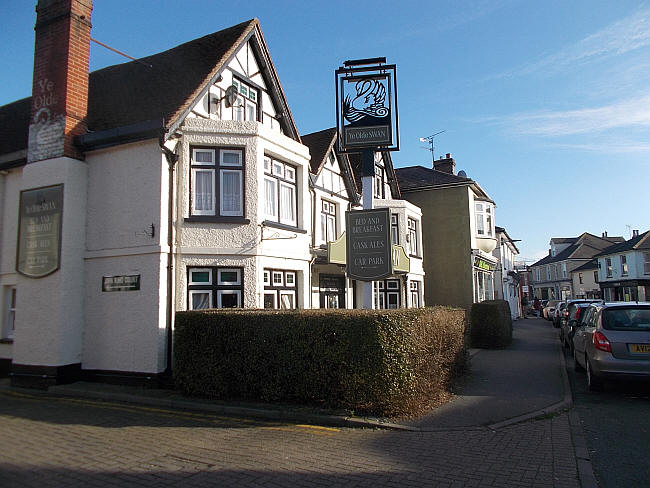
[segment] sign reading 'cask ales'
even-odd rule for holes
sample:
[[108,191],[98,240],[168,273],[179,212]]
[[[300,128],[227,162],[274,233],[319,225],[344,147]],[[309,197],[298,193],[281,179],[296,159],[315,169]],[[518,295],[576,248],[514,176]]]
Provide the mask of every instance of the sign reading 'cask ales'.
[[365,281],[372,281],[382,279],[392,275],[392,250],[390,218],[390,210],[387,208],[351,211],[346,212],[347,273],[350,278]]
[[46,276],[58,270],[60,263],[62,213],[63,209],[63,185],[50,186],[22,191],[20,195],[20,207],[17,260],[16,268],[19,273],[32,278],[38,278]]

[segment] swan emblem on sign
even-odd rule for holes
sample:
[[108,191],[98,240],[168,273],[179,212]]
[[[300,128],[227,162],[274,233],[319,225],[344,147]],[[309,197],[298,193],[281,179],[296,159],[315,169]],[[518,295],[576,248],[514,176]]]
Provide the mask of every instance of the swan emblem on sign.
[[349,94],[345,96],[343,103],[343,116],[351,123],[358,122],[363,118],[368,116],[376,118],[382,118],[387,116],[389,112],[388,108],[384,105],[386,97],[386,90],[384,85],[375,80],[365,79],[357,82],[355,86],[356,95],[353,99]]

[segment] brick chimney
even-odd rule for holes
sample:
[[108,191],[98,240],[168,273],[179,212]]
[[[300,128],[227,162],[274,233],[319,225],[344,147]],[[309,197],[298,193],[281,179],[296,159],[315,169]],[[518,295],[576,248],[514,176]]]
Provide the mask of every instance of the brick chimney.
[[447,153],[444,159],[441,155],[439,160],[434,161],[433,169],[443,172],[451,174],[455,174],[455,160],[451,157],[451,153]]
[[88,98],[89,49],[91,24],[92,0],[39,0],[36,8],[37,18],[35,29],[35,50],[31,113],[28,152],[28,163],[64,156],[83,160],[84,156],[73,144],[74,135],[85,134]]

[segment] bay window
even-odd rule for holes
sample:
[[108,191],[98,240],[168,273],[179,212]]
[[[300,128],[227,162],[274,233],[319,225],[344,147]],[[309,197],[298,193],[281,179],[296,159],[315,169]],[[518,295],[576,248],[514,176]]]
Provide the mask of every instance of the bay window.
[[271,221],[292,226],[297,226],[297,205],[296,168],[290,165],[266,156],[264,159],[264,209],[265,219]]
[[244,184],[243,177],[243,149],[237,148],[193,148],[191,164],[191,216],[243,217],[243,190]]
[[475,207],[476,223],[477,233],[479,237],[493,237],[493,215],[492,213],[493,209],[492,205],[486,202],[476,202]]
[[214,267],[188,267],[188,310],[194,310],[214,308],[238,308],[243,306],[243,295],[242,268]]

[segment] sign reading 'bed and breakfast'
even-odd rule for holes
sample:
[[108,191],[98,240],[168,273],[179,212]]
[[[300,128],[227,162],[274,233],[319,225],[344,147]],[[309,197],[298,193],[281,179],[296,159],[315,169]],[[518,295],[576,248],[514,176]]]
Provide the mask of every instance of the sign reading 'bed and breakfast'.
[[61,235],[63,204],[63,185],[56,185],[47,187],[25,190],[20,193],[18,248],[16,270],[23,275],[32,278],[39,278],[49,275],[59,269],[60,263]]
[[347,273],[350,278],[365,281],[370,281],[382,279],[392,275],[392,249],[390,219],[390,210],[386,208],[378,209],[351,211],[346,212]]

